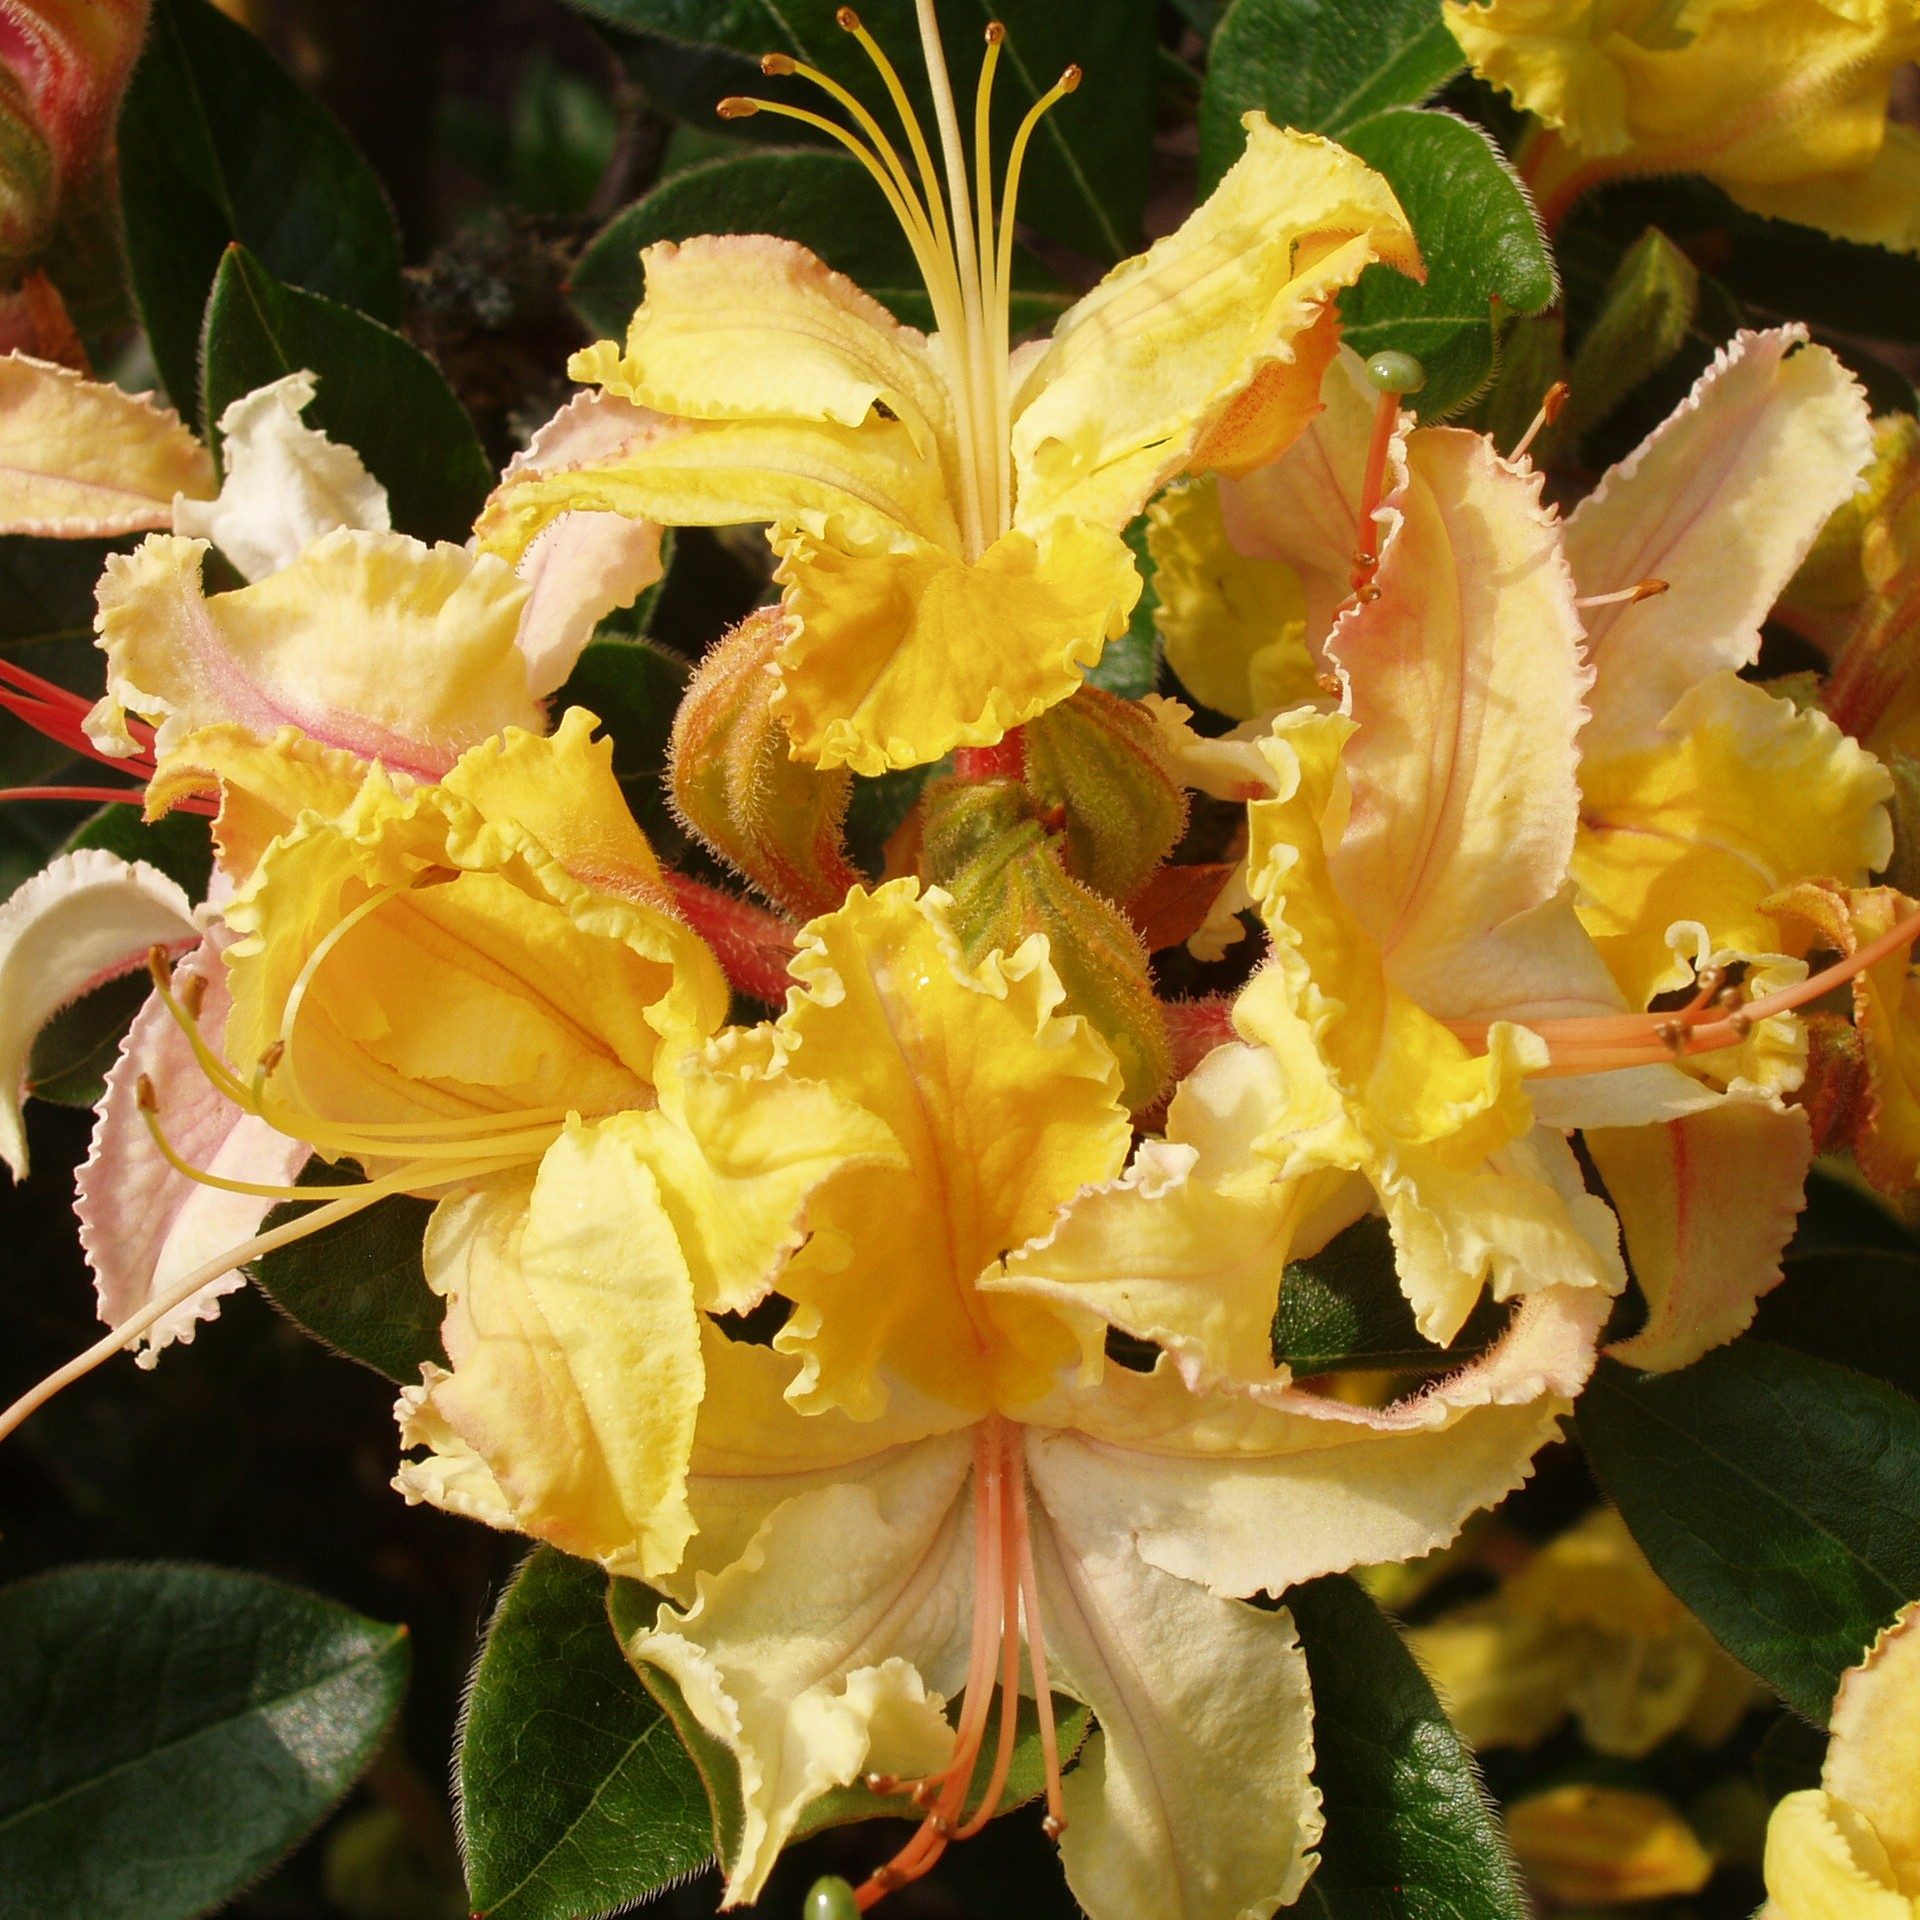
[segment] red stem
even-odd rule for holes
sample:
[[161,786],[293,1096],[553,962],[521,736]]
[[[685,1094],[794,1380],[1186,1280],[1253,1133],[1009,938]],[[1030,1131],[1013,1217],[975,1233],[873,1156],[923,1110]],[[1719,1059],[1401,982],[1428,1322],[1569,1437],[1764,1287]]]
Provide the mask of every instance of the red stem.
[[791,923],[749,902],[677,873],[666,876],[682,916],[713,950],[731,984],[740,991],[776,1008],[784,1002],[794,938]]

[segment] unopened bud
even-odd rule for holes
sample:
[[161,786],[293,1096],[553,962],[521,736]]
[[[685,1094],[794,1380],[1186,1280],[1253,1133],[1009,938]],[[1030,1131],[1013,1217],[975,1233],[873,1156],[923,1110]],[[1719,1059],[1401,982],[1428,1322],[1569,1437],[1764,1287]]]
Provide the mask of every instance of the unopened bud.
[[994,783],[983,799],[980,786],[943,781],[927,793],[924,850],[927,875],[953,896],[951,922],[970,961],[994,951],[1012,952],[1034,933],[1046,935],[1051,963],[1065,992],[1065,1008],[1086,1018],[1112,1048],[1121,1070],[1125,1100],[1137,1111],[1157,1100],[1171,1073],[1171,1052],[1162,1012],[1151,988],[1147,955],[1139,935],[1121,911],[1065,871],[1040,821],[1024,815],[1023,797],[1013,782]]
[[1145,707],[1088,685],[1026,727],[1026,786],[1043,813],[1061,812],[1061,854],[1068,872],[1111,900],[1127,902],[1164,860],[1183,832],[1187,815],[1186,791],[1171,763],[1159,728]]
[[675,718],[669,756],[670,794],[677,814],[699,839],[776,905],[804,919],[835,909],[858,877],[847,862],[841,838],[852,778],[844,769],[825,771],[791,757],[787,731],[777,716],[772,658],[787,633],[785,618],[776,607],[754,612],[711,650],[692,677]]
[[1517,1857],[1539,1891],[1558,1905],[1609,1906],[1698,1893],[1713,1873],[1714,1861],[1686,1821],[1666,1800],[1651,1794],[1586,1784],[1567,1784],[1521,1799],[1508,1809],[1508,1834]]

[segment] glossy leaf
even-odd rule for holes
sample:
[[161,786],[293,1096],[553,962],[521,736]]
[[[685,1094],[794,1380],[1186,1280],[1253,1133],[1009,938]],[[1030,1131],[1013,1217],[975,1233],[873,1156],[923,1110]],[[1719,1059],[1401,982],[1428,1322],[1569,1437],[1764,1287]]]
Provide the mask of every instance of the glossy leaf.
[[1454,1367],[1487,1348],[1498,1335],[1505,1311],[1490,1300],[1480,1302],[1451,1347],[1443,1350],[1420,1338],[1396,1273],[1394,1251],[1386,1221],[1369,1216],[1339,1234],[1318,1253],[1286,1264],[1273,1325],[1273,1350],[1276,1361],[1289,1365],[1297,1376],[1352,1370],[1428,1371]]
[[[432,1203],[396,1194],[335,1225],[266,1255],[249,1269],[265,1293],[299,1327],[333,1349],[402,1385],[417,1382],[424,1362],[447,1363],[440,1336],[444,1305],[428,1286],[422,1264],[422,1242]],[[301,1183],[339,1182],[341,1170],[315,1160]],[[267,1217],[273,1225],[293,1216],[293,1208],[284,1206]]]
[[[1050,0],[969,1],[942,9],[946,56],[963,120],[969,129],[986,24],[997,17],[1008,29],[995,95],[995,154],[1003,156],[1020,115],[1074,62],[1086,76],[1079,92],[1048,115],[1035,139],[1020,193],[1019,219],[1067,246],[1111,262],[1136,249],[1150,180],[1155,106],[1157,9],[1151,0],[1082,0],[1069,8]],[[866,56],[835,21],[839,0],[573,0],[581,10],[623,28],[701,49],[757,58],[768,51],[793,55],[825,71],[880,113],[887,95]],[[908,86],[930,141],[935,122],[921,64],[912,0],[869,0],[860,14]],[[723,93],[738,90],[738,69],[729,65],[709,77],[694,68],[680,109],[703,119]],[[756,77],[751,91],[820,109],[821,94],[795,81],[769,82]]]
[[1315,1780],[1323,1796],[1326,1825],[1320,1864],[1295,1911],[1329,1920],[1437,1920],[1441,1916],[1472,1916],[1474,1920],[1521,1920],[1530,1910],[1472,1761],[1428,1682],[1392,1624],[1354,1580],[1334,1574],[1293,1590],[1286,1597],[1306,1654],[1314,1700]]
[[177,810],[154,822],[145,822],[138,807],[121,804],[103,807],[68,839],[64,851],[98,847],[129,861],[146,862],[177,882],[193,901],[205,898],[212,872],[213,854],[209,819],[202,815]]
[[1748,1337],[1672,1374],[1641,1375],[1604,1361],[1579,1404],[1579,1429],[1595,1473],[1662,1578],[1733,1654],[1804,1714],[1824,1722],[1838,1681],[1904,1603],[1920,1594],[1920,1406],[1892,1388],[1844,1368]]
[[1424,102],[1464,64],[1460,48],[1443,22],[1436,0],[1233,0],[1213,36],[1200,111],[1200,172],[1204,189],[1217,181],[1245,145],[1241,119],[1250,108],[1263,110],[1275,124],[1337,136],[1379,110]]
[[188,1564],[71,1568],[0,1591],[0,1917],[15,1920],[187,1920],[223,1903],[291,1848],[345,1793],[375,1754],[405,1692],[409,1665],[407,1633],[261,1576]]
[[1426,383],[1415,399],[1422,420],[1440,419],[1467,403],[1487,384],[1496,366],[1501,328],[1507,316],[1540,312],[1558,296],[1556,266],[1527,195],[1508,163],[1481,129],[1450,114],[1396,107],[1360,122],[1342,134],[1342,142],[1385,175],[1399,197],[1418,238],[1428,273],[1424,285],[1381,265],[1371,266],[1341,300],[1346,342],[1364,357],[1386,349],[1412,353],[1425,367]]
[[393,322],[400,314],[400,240],[383,188],[336,121],[276,63],[257,39],[206,0],[157,0],[147,47],[131,81],[120,121],[121,187],[132,283],[162,377],[173,402],[192,423],[201,417],[197,356],[207,296],[229,243],[242,242],[280,279]]
[[1920,1316],[1920,1254],[1872,1247],[1850,1247],[1796,1254],[1785,1261],[1783,1283],[1762,1298],[1752,1332],[1762,1339],[1872,1375],[1920,1401],[1920,1342],[1915,1339],[1916,1318]]
[[671,1723],[628,1665],[608,1619],[608,1577],[597,1567],[542,1547],[523,1564],[496,1610],[473,1678],[459,1756],[458,1782],[471,1900],[484,1920],[563,1920],[615,1910],[702,1866],[712,1853],[713,1835],[706,1795]]
[[222,262],[206,312],[203,391],[208,416],[216,420],[231,401],[296,369],[309,369],[319,377],[316,396],[303,418],[354,449],[389,493],[394,528],[423,539],[464,541],[493,481],[493,472],[465,411],[432,361],[400,335],[348,307],[283,284],[248,250],[235,246]]
[[105,1077],[117,1057],[121,1041],[153,988],[143,969],[96,987],[60,1010],[42,1028],[34,1041],[26,1083],[28,1092],[37,1099],[75,1108],[92,1108],[105,1092]]

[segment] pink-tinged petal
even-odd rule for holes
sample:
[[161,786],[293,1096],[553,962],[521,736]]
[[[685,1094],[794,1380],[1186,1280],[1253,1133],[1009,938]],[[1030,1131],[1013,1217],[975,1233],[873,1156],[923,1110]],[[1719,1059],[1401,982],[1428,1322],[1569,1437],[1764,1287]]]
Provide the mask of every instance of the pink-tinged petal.
[[[1331,364],[1321,385],[1322,410],[1281,458],[1242,478],[1220,481],[1220,509],[1230,543],[1244,556],[1283,562],[1297,573],[1305,594],[1308,646],[1318,651],[1342,605],[1352,596],[1351,575],[1359,539],[1359,516],[1366,461],[1378,397],[1366,383],[1359,358],[1344,349]],[[1401,414],[1388,472],[1396,482],[1404,476],[1404,450],[1412,416]]]
[[[1352,793],[1351,817],[1333,860],[1336,883],[1380,948],[1394,983],[1432,1013],[1458,1018],[1494,976],[1515,1001],[1559,997],[1516,974],[1539,929],[1522,942],[1499,938],[1520,917],[1549,908],[1563,892],[1579,814],[1576,747],[1590,675],[1580,656],[1581,630],[1557,529],[1541,503],[1539,476],[1501,460],[1482,436],[1436,428],[1410,436],[1407,480],[1389,496],[1376,595],[1341,616],[1326,649],[1347,676],[1356,731],[1344,755]],[[1579,968],[1579,942],[1560,941],[1564,960]],[[1560,993],[1589,986],[1583,970]],[[1489,967],[1489,943],[1501,950],[1499,967]]]
[[33,1044],[40,1030],[56,1012],[91,989],[141,966],[154,944],[174,946],[197,937],[190,901],[176,883],[144,863],[128,863],[100,849],[62,855],[17,889],[0,907],[0,1155],[18,1178],[27,1173],[28,1151],[22,1109]]
[[1648,1300],[1648,1321],[1638,1334],[1609,1348],[1614,1357],[1632,1366],[1658,1371],[1680,1369],[1750,1325],[1759,1299],[1782,1279],[1781,1258],[1804,1203],[1804,1181],[1812,1157],[1811,1130],[1805,1111],[1777,1108],[1761,1099],[1730,1097],[1687,1117],[1654,1127],[1589,1131],[1585,1139],[1617,1208],[1636,1276]]
[[0,360],[0,531],[48,537],[105,537],[169,527],[176,496],[209,497],[215,489],[211,456],[171,410],[55,363],[15,351]]
[[1832,512],[1850,496],[1874,452],[1869,406],[1856,380],[1826,348],[1806,345],[1806,329],[1794,325],[1763,333],[1743,332],[1724,348],[1679,409],[1581,503],[1566,524],[1567,553],[1582,595],[1610,594],[1651,578],[1666,582],[1666,593],[1636,603],[1587,609],[1588,648],[1597,673],[1585,751],[1598,756],[1643,742],[1688,689],[1715,671],[1748,665],[1758,653],[1761,625]]
[[[530,590],[518,634],[533,695],[542,699],[564,682],[601,619],[627,605],[662,576],[660,524],[612,512],[578,511],[562,515],[539,534],[515,568]],[[610,463],[625,448],[667,425],[662,417],[606,392],[579,395],[544,425],[508,468],[501,484]]]
[[[110,1327],[122,1324],[197,1267],[253,1236],[275,1201],[208,1188],[177,1171],[161,1153],[138,1103],[138,1082],[149,1079],[158,1097],[160,1120],[173,1147],[188,1163],[225,1178],[277,1186],[291,1183],[312,1150],[279,1133],[226,1098],[206,1077],[184,1032],[156,994],[142,1007],[126,1037],[97,1110],[90,1152],[76,1179],[80,1239],[95,1279],[100,1316]],[[159,1320],[145,1335],[139,1358],[146,1365],[173,1340],[191,1341],[197,1322],[217,1317],[219,1298],[245,1284],[245,1270],[235,1270],[214,1281]],[[206,981],[200,1031],[216,1052],[221,1044],[230,1005],[219,955],[211,940],[193,951],[174,972],[176,992],[191,977]]]

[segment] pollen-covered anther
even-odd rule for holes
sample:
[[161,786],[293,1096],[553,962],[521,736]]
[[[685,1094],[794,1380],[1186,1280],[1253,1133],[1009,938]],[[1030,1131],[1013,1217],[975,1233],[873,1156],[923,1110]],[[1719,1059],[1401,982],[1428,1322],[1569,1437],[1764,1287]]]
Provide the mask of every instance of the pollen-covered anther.
[[143,1073],[138,1076],[136,1084],[136,1103],[141,1113],[150,1114],[157,1112],[158,1106],[157,1094],[150,1075]]
[[842,30],[850,34],[860,32],[863,24],[859,15],[853,8],[846,6],[838,8],[835,15],[836,23]]
[[761,57],[760,64],[761,72],[770,77],[783,77],[792,75],[795,71],[797,64],[792,56],[777,52],[769,52]]
[[1059,91],[1070,94],[1078,89],[1084,76],[1082,68],[1076,63],[1065,68],[1057,84]]
[[719,101],[715,110],[718,117],[728,120],[750,118],[761,110],[760,103],[748,97],[740,96],[730,96]]
[[1617,605],[1630,605],[1665,594],[1670,590],[1670,583],[1663,579],[1648,577],[1626,588],[1607,593],[1580,597],[1573,603],[1582,610]]
[[1515,462],[1526,456],[1541,433],[1558,419],[1571,395],[1567,381],[1559,380],[1549,387],[1533,420],[1509,457]]
[[1043,1834],[1049,1839],[1057,1842],[1067,1828],[1067,1821],[1049,1814],[1042,1818],[1041,1827]]
[[1003,23],[997,20],[988,22],[984,32],[984,40],[989,47],[996,47],[1002,44],[1006,37],[1006,29]]
[[189,976],[180,989],[178,996],[181,1005],[189,1019],[197,1023],[201,1016],[208,987],[208,980],[204,975],[194,974]]

